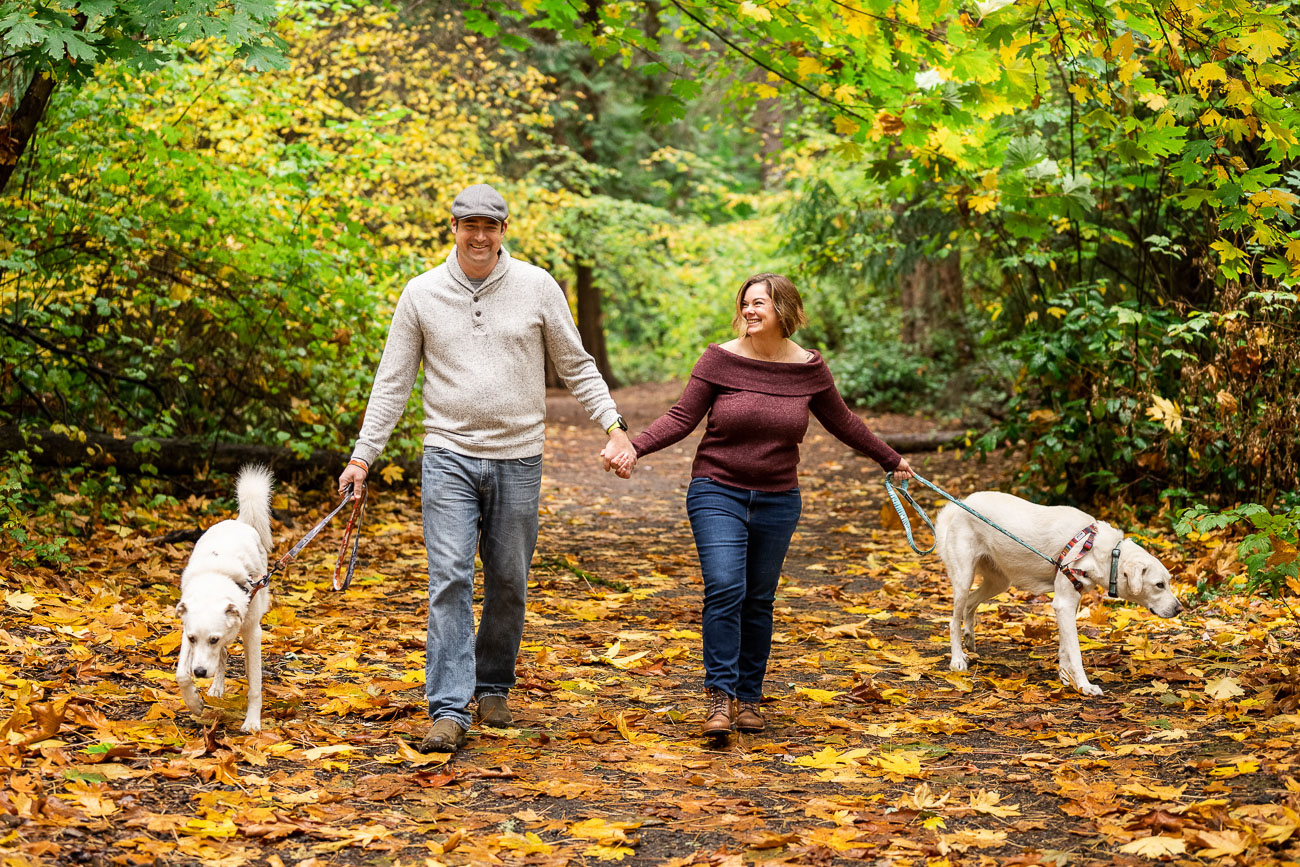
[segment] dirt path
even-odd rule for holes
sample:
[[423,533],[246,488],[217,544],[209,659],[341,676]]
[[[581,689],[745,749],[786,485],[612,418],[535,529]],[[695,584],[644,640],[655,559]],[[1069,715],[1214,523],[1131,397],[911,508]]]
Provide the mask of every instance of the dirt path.
[[[158,550],[140,533],[115,533],[82,555],[83,573],[13,584],[0,644],[5,705],[13,710],[0,747],[0,864],[434,865],[441,864],[860,864],[921,865],[1142,863],[1153,856],[1277,865],[1300,860],[1295,657],[1281,610],[1255,600],[1244,625],[1225,604],[1171,623],[1090,597],[1081,618],[1086,663],[1108,694],[1088,700],[1055,682],[1055,631],[1047,601],[1014,595],[984,609],[979,660],[968,674],[947,670],[947,592],[936,562],[909,552],[899,531],[882,526],[879,469],[813,427],[803,452],[804,517],[783,577],[765,708],[770,730],[713,750],[695,735],[700,721],[700,579],[683,507],[695,438],[644,461],[631,483],[600,471],[596,457],[603,440],[569,396],[551,402],[541,529],[512,730],[476,732],[452,762],[413,751],[429,722],[423,709],[424,559],[416,495],[375,482],[362,571],[348,594],[328,593],[329,544],[317,546],[279,588],[267,622],[267,730],[241,735],[243,666],[233,661],[234,694],[215,701],[201,729],[182,708],[169,672],[175,661],[174,583],[189,546]],[[912,456],[920,472],[957,492],[1005,483],[1005,467],[937,454]],[[636,430],[676,399],[677,385],[628,388],[617,399]],[[921,418],[869,419],[881,435],[924,428]],[[1148,540],[1185,578],[1197,568],[1154,536]],[[276,533],[279,550],[296,539],[315,509]]]

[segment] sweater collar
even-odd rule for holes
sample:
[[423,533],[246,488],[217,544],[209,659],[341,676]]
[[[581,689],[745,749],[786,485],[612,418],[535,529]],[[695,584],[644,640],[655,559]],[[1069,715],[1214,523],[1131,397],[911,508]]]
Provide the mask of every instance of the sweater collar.
[[510,266],[511,258],[504,246],[500,248],[497,264],[476,290],[459,264],[454,245],[445,263],[454,282],[459,284],[472,293],[481,293],[492,287],[503,278]]
[[774,362],[748,358],[728,351],[715,344],[710,343],[692,374],[721,387],[774,395],[812,395],[833,386],[833,378],[822,356],[815,350],[811,351],[812,357],[809,361],[801,363]]

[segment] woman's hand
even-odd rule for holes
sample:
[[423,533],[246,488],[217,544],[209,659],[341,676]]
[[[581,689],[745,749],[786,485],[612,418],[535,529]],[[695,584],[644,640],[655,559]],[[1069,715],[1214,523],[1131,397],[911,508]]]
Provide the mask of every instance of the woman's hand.
[[613,470],[617,476],[623,479],[629,479],[637,461],[635,450],[631,445],[625,434],[620,431],[614,431],[621,437],[621,444],[613,434],[600,455],[606,472]]
[[915,474],[906,459],[903,458],[893,472],[895,480],[904,481],[913,478]]

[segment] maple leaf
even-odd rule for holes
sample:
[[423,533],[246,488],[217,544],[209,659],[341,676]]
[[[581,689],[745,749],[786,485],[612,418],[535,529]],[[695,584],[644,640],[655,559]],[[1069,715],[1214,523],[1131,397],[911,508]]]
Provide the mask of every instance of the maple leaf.
[[820,704],[833,704],[835,697],[844,693],[837,691],[832,691],[813,688],[797,687],[795,692],[805,696]]
[[[971,848],[999,848],[1006,844],[1008,832],[1003,830],[979,829],[960,830],[950,834],[941,835],[940,839],[943,845],[958,851],[965,851]],[[1016,863],[1013,861],[1006,861],[1002,863]],[[1035,861],[1031,863],[1037,864],[1042,862]]]
[[1195,832],[1194,839],[1204,847],[1195,853],[1199,858],[1213,858],[1230,857],[1238,855],[1250,848],[1251,842],[1249,835],[1240,831],[1229,829],[1220,831],[1202,830]]
[[1123,785],[1119,790],[1120,794],[1152,800],[1172,801],[1179,799],[1187,787],[1187,783],[1180,786],[1171,786],[1151,785],[1140,783]]
[[14,591],[5,594],[4,598],[7,605],[19,611],[26,612],[30,612],[38,604],[36,597],[29,593]]
[[397,756],[383,757],[379,760],[391,759],[416,765],[444,765],[451,759],[452,753],[436,753],[424,754],[413,748],[405,740],[397,739]]
[[1158,395],[1151,395],[1152,406],[1146,409],[1146,415],[1153,420],[1160,422],[1170,433],[1180,433],[1182,429],[1182,411],[1177,402],[1169,400]]
[[1226,700],[1246,694],[1236,679],[1227,677],[1206,681],[1205,693],[1212,698],[1218,700]]
[[620,669],[627,669],[632,667],[641,659],[648,655],[651,651],[642,651],[619,658],[618,654],[621,649],[621,641],[616,641],[603,655],[591,657],[591,661],[601,663],[608,664]]
[[936,810],[946,805],[950,797],[950,793],[946,793],[941,797],[936,796],[928,783],[921,783],[916,787],[911,795],[901,798],[898,803],[903,807],[918,810],[916,811]]
[[922,775],[922,769],[920,761],[923,753],[917,752],[894,751],[873,759],[868,763],[877,767],[888,775],[894,775],[902,777],[918,777]]
[[851,750],[841,753],[828,745],[815,754],[796,758],[790,761],[791,764],[807,767],[821,769],[855,766],[859,764],[858,759],[873,755],[874,751],[869,749],[861,748]]
[[982,790],[970,796],[969,807],[974,811],[1002,818],[1020,815],[1020,804],[1005,805],[1001,803],[1002,797],[1001,793]]
[[1151,859],[1156,859],[1174,855],[1183,855],[1186,850],[1186,844],[1182,839],[1164,836],[1151,836],[1134,840],[1119,847],[1121,852]]
[[534,854],[550,854],[554,851],[554,847],[544,841],[534,832],[529,831],[522,835],[515,832],[508,832],[497,839],[497,845],[523,856]]
[[617,718],[616,724],[616,728],[623,737],[631,744],[647,744],[660,740],[659,736],[652,733],[636,732],[631,730],[626,721],[624,712],[620,712]]

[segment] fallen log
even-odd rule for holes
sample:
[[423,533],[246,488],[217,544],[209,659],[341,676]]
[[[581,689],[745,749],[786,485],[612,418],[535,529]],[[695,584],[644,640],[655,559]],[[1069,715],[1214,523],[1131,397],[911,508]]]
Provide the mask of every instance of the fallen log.
[[894,449],[902,454],[935,451],[947,448],[966,447],[967,438],[974,440],[975,436],[965,431],[948,430],[919,433],[878,434]]
[[[159,476],[194,475],[207,471],[233,473],[248,463],[266,464],[280,478],[294,478],[303,483],[336,478],[349,459],[348,453],[328,450],[315,450],[306,458],[284,447],[239,443],[225,443],[183,438],[114,437],[107,434],[85,431],[74,436],[45,429],[30,429],[24,432],[14,425],[0,426],[0,452],[6,453],[26,449],[34,463],[44,466],[82,466],[94,468],[114,467],[121,473],[131,475],[144,474],[146,465],[151,466]],[[380,471],[391,462],[404,469],[404,479],[419,479],[418,460],[379,461],[374,470]],[[137,450],[136,445],[148,438],[158,449]]]

